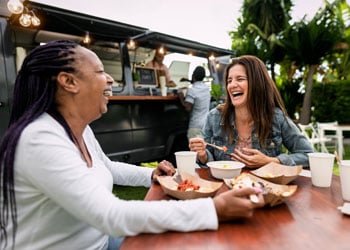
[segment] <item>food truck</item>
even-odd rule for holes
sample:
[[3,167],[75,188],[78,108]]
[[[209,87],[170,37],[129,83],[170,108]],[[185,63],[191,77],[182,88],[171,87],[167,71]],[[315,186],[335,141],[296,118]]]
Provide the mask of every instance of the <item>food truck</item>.
[[[24,8],[20,13],[16,14],[11,13],[6,5],[8,1],[0,0],[0,133],[0,138],[6,129],[9,120],[13,88],[16,75],[24,58],[32,48],[50,40],[67,39],[76,41],[94,51],[101,59],[107,72],[114,78],[115,82],[112,87],[113,95],[109,97],[108,112],[91,124],[96,137],[107,156],[114,160],[132,163],[146,162],[158,159],[167,159],[173,161],[173,152],[180,150],[188,150],[188,142],[186,136],[188,121],[188,114],[182,106],[177,96],[179,89],[184,88],[183,84],[178,80],[183,77],[189,78],[192,61],[174,61],[169,64],[169,69],[176,86],[168,89],[163,97],[159,87],[159,77],[158,72],[143,66],[153,57],[155,50],[163,48],[166,52],[166,57],[174,54],[191,55],[205,60],[205,66],[208,71],[208,79],[217,84],[222,84],[222,72],[230,57],[234,55],[233,51],[220,48],[158,32],[152,31],[146,28],[97,17],[31,1],[23,2]],[[30,15],[25,20],[24,14]]]

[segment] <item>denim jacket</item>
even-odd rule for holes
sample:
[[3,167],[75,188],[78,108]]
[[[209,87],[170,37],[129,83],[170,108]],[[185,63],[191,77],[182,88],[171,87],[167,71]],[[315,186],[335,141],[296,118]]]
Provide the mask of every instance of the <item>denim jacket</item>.
[[[259,141],[259,139],[255,132],[255,128],[254,126],[251,135],[252,148],[256,149],[268,156],[272,157],[276,157],[280,160],[281,164],[290,166],[299,165],[306,167],[309,165],[307,153],[313,152],[313,149],[305,136],[303,136],[298,128],[289,117],[285,117],[279,108],[275,108],[273,119],[272,134],[272,138],[268,139],[265,148]],[[236,142],[238,141],[237,132],[235,125],[235,121],[234,114],[232,114],[232,126],[235,132],[235,136],[233,144],[229,144],[228,138],[223,129],[223,123],[221,122],[222,116],[221,118],[222,113],[218,109],[214,108],[209,113],[206,119],[206,122],[203,128],[203,135],[206,142],[221,146],[225,146],[228,148],[227,153],[232,153],[236,146]],[[207,149],[208,161],[219,160],[229,160],[231,156],[225,155],[223,151],[208,147]],[[288,150],[288,153],[282,153],[282,145]]]

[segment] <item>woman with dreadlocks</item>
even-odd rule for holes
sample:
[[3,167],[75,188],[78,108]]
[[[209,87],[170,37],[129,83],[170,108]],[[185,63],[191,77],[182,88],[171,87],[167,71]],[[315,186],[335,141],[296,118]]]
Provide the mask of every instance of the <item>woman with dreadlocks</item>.
[[[249,188],[228,191],[212,198],[183,201],[156,202],[138,201],[123,201],[114,196],[112,192],[113,184],[140,186],[148,186],[160,175],[173,175],[175,171],[171,163],[163,160],[155,170],[109,160],[102,151],[89,125],[107,111],[107,105],[113,79],[104,70],[103,65],[95,53],[75,43],[68,41],[54,41],[33,49],[25,59],[16,79],[12,112],[9,126],[0,144],[0,184],[1,188],[0,231],[0,249],[118,249],[123,236],[134,235],[144,232],[159,233],[168,230],[185,231],[217,229],[219,221],[252,216],[254,209],[263,205],[263,199],[259,189]],[[259,194],[259,203],[252,203],[247,197],[252,193]]]

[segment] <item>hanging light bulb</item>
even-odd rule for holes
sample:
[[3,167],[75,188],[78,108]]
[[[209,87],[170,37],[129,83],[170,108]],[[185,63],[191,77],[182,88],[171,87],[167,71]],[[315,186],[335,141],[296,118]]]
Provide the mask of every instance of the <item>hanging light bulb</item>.
[[7,7],[11,13],[15,14],[19,14],[23,12],[24,7],[22,2],[18,0],[9,0],[7,4]]
[[136,48],[136,42],[132,39],[130,40],[129,41],[127,44],[128,49],[133,50]]
[[209,56],[209,60],[215,60],[215,56],[213,54]]
[[26,13],[24,13],[20,16],[19,21],[19,23],[24,27],[29,27],[31,24],[32,23],[31,18],[32,18],[30,14]]
[[87,31],[84,37],[83,42],[85,44],[89,44],[91,41],[91,39],[89,35],[89,32]]
[[31,21],[33,25],[34,26],[36,27],[40,25],[41,23],[40,19],[37,17],[33,11],[31,11],[32,17],[31,16]]
[[163,46],[161,46],[158,50],[159,54],[165,54],[165,50]]

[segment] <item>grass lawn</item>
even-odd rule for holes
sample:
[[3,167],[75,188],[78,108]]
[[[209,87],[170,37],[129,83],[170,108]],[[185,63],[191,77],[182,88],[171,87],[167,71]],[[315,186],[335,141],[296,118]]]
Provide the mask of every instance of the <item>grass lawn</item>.
[[[344,145],[344,155],[343,160],[350,160],[350,145]],[[333,173],[337,175],[339,175],[339,167],[337,163],[335,163],[334,166]]]
[[113,192],[115,195],[121,199],[128,200],[143,200],[148,190],[148,188],[144,187],[136,187],[124,186],[114,185]]
[[[126,200],[143,200],[148,190],[148,188],[142,187],[137,187],[123,186],[115,185],[113,189],[113,193],[120,198]],[[344,145],[344,150],[345,154],[343,158],[344,159],[346,159],[350,160],[350,145]],[[338,165],[336,162],[334,165],[334,174],[339,175],[339,170]]]

